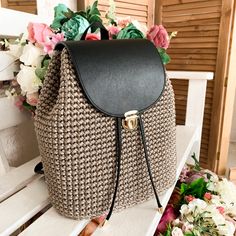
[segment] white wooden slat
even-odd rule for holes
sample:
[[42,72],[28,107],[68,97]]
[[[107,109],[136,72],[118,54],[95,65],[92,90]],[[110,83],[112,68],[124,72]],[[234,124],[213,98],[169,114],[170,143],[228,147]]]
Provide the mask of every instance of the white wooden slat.
[[19,167],[15,168],[7,173],[0,178],[0,202],[1,202],[5,199],[10,196],[24,187],[36,178],[39,176],[34,173],[34,169],[35,165],[39,162],[41,158],[39,157],[38,157],[30,161]]
[[[197,140],[199,141],[194,144],[194,145],[196,157],[199,161],[200,153],[200,149],[201,141],[200,143],[201,138],[204,114],[205,98],[207,86],[207,80],[190,80],[188,86],[188,90],[187,105],[186,112],[185,125],[188,126],[197,126],[198,128],[198,136]],[[197,103],[196,101],[197,98]],[[193,165],[193,160],[192,163]]]
[[52,207],[27,228],[19,235],[22,236],[55,236],[77,236],[83,229],[87,224],[90,220],[83,220],[79,221],[67,218],[62,216],[58,214],[54,208]]
[[[155,231],[159,221],[161,217],[161,214],[157,212],[157,208],[155,198],[149,201],[131,208],[129,208],[118,213],[114,213],[111,218],[107,225],[102,228],[98,228],[92,236],[120,236],[124,235],[135,236],[149,236],[153,235]],[[178,160],[177,165],[177,177],[178,177],[188,157],[191,150],[192,146],[195,141],[197,137],[197,130],[195,127],[177,126],[177,156]],[[162,204],[165,207],[174,189],[174,184],[164,195],[160,196]]]
[[48,193],[46,185],[43,176],[42,178],[33,182],[23,189],[9,198],[4,201],[0,205],[0,236],[8,236],[30,219],[36,214],[43,209],[49,204]]
[[179,79],[196,80],[212,80],[214,76],[214,74],[213,72],[195,71],[169,71],[168,69],[167,73],[169,77],[169,78],[174,79]]
[[29,112],[25,111],[21,111],[15,106],[14,102],[14,98],[11,98],[3,97],[1,98],[0,99],[0,110],[1,114],[0,119],[0,130],[6,129],[17,125],[31,118],[31,116]]

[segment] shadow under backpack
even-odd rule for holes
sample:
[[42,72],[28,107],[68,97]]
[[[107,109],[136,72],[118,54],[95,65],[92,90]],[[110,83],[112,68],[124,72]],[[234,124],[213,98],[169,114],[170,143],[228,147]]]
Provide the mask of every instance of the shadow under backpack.
[[96,41],[85,41],[86,30],[80,41],[67,41],[56,44],[55,53],[49,65],[40,96],[35,119],[35,125],[42,161],[35,168],[35,172],[42,172],[42,163],[52,205],[61,214],[67,217],[78,219],[93,218],[107,213],[106,219],[109,220],[113,210],[117,211],[134,206],[155,197],[159,209],[161,205],[157,193],[163,193],[175,182],[176,172],[176,149],[174,93],[170,81],[167,77],[160,57],[156,48],[150,41],[143,39],[108,40],[110,36],[103,26],[99,25],[102,40]]

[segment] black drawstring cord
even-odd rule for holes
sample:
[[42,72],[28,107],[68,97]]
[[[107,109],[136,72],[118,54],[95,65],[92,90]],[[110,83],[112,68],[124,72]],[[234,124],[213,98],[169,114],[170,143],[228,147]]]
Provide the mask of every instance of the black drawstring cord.
[[122,129],[121,124],[122,126],[121,118],[117,118],[116,121],[116,139],[117,137],[116,146],[116,154],[117,152],[116,159],[116,181],[115,188],[112,201],[109,212],[104,223],[102,225],[107,222],[110,218],[111,217],[115,202],[118,189],[120,173],[120,165],[121,159],[122,141]]
[[161,204],[156,190],[155,187],[152,175],[150,164],[148,157],[148,153],[146,143],[145,132],[143,123],[140,113],[139,116],[139,126],[142,139],[143,146],[144,150],[145,158],[148,170],[149,175],[151,182],[152,186],[155,196],[159,210],[162,211],[162,206]]

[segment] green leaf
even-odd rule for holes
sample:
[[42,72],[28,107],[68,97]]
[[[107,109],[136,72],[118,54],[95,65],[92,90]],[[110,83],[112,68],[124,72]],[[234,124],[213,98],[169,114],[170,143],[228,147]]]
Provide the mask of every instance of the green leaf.
[[188,185],[184,183],[182,183],[180,189],[180,194],[184,194],[187,190],[188,189]]
[[139,30],[131,23],[129,25],[121,30],[120,31],[117,36],[117,39],[135,39],[144,38],[144,37],[143,33]]
[[192,232],[188,232],[183,234],[185,235],[183,236],[194,236],[196,235]]
[[91,23],[100,21],[98,22],[101,22],[102,21],[100,17],[97,15],[93,15],[92,17],[91,15],[90,22]]
[[67,12],[64,12],[64,16],[69,19],[75,16],[75,14],[71,9],[70,11],[69,7]]
[[167,54],[165,49],[163,48],[157,48],[158,51],[164,65],[168,64],[170,62],[170,58],[168,54]]
[[35,72],[36,76],[42,80],[44,79],[46,72],[46,68],[42,67],[44,68],[36,68]]
[[64,14],[66,13],[70,11],[72,11],[63,4],[58,4],[54,9],[54,19],[52,25],[51,23],[51,28],[56,29],[60,29],[62,26],[61,22],[67,18],[68,17]]
[[196,155],[194,152],[191,156],[195,163],[194,168],[195,170],[200,171],[201,171],[200,163],[199,162],[196,157]]
[[[77,13],[79,14],[86,18],[90,24],[97,21],[102,22],[102,20],[100,16],[101,16],[101,14],[97,6],[98,6],[98,1],[95,1],[92,6],[88,6],[85,12],[81,12]],[[94,30],[96,29],[91,29],[92,32],[96,31]]]
[[203,199],[204,194],[207,192],[207,187],[206,189],[207,184],[204,179],[205,178],[199,178],[195,180],[192,183],[188,184],[182,183],[180,188],[180,192],[182,197],[183,202],[184,201],[184,197],[188,195],[191,195],[197,198]]
[[23,101],[23,107],[27,110],[33,113],[34,115],[36,108],[36,107],[29,104],[25,101]]
[[43,81],[45,77],[48,67],[49,63],[51,59],[48,57],[46,55],[42,62],[42,67],[40,68],[36,68],[35,72],[36,76],[42,80]]
[[89,11],[91,15],[95,14],[99,14],[100,13],[97,7],[98,5],[98,1],[96,0],[96,2],[95,0],[93,4],[89,10]]

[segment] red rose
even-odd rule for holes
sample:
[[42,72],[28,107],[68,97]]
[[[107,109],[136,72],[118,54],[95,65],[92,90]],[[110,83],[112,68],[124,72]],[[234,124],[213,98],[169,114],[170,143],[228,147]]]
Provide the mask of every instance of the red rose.
[[97,34],[93,33],[89,33],[88,35],[87,33],[85,40],[100,40],[100,38]]

